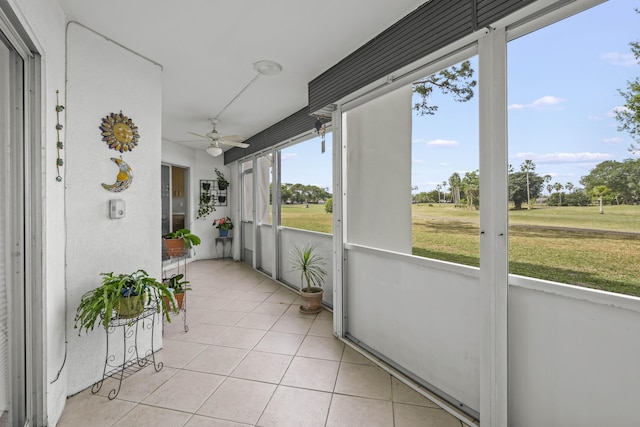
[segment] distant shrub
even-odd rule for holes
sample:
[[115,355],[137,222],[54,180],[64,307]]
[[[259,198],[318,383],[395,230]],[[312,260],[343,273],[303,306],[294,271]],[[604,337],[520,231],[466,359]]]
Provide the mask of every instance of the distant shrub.
[[333,199],[332,197],[326,200],[328,201],[325,202],[325,206],[324,206],[326,214],[327,213],[333,213]]

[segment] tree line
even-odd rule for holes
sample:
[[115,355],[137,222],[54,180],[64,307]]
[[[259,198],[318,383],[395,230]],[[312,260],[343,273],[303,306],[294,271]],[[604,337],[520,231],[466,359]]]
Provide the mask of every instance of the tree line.
[[313,185],[306,185],[298,183],[295,184],[285,183],[281,185],[281,203],[309,203],[316,204],[320,201],[325,201],[331,197],[331,193],[328,192],[328,188],[323,188]]
[[[598,201],[605,204],[638,204],[640,200],[640,159],[627,159],[621,162],[609,160],[600,163],[580,180],[581,187],[569,182],[565,183],[553,182],[550,175],[541,176],[535,172],[536,166],[532,160],[525,160],[520,166],[520,170],[516,171],[511,164],[509,167],[508,182],[509,200],[513,203],[515,209],[530,208],[538,201],[551,206],[586,206]],[[466,172],[462,178],[457,172],[428,192],[420,192],[412,196],[413,203],[452,203],[455,207],[479,208],[479,171]],[[418,189],[414,186],[412,192]]]

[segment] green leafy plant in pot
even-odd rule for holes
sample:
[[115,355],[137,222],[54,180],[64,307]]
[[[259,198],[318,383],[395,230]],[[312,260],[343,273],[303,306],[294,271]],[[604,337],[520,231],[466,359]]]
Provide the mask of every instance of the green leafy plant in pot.
[[[301,272],[301,287],[300,294],[302,302],[299,310],[303,313],[314,314],[320,312],[323,295],[322,286],[327,273],[323,268],[326,264],[323,258],[319,255],[316,247],[312,244],[308,244],[302,247],[296,246],[291,250],[289,259],[293,270]],[[306,281],[306,287],[304,286]]]
[[217,181],[218,189],[221,190],[225,190],[229,187],[229,183],[226,179],[223,173],[216,168],[215,167],[215,172],[217,176]]
[[[183,280],[185,274],[175,274],[168,278],[163,281],[167,286],[173,297],[177,305],[178,310],[181,310],[183,306],[185,292],[192,289],[188,285],[190,282]],[[165,305],[168,306],[170,305],[168,301],[165,301]]]
[[[162,312],[168,322],[170,322],[170,311],[177,312],[178,308],[167,285],[157,281],[155,278],[149,277],[146,271],[141,269],[129,274],[101,273],[103,283],[98,287],[84,294],[77,308],[74,328],[79,329],[79,334],[84,330],[88,332],[101,322],[106,330],[112,318],[134,318],[144,311],[145,307],[155,307],[158,312]],[[163,298],[168,297],[168,301]]]
[[171,233],[165,234],[163,238],[164,243],[168,256],[183,256],[185,252],[201,243],[201,239],[196,235],[191,233],[189,229],[183,228]]

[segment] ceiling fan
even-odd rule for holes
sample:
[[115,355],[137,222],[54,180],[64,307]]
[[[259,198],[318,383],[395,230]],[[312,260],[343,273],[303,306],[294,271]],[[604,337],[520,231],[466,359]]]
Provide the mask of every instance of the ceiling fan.
[[189,134],[197,136],[206,140],[210,141],[211,145],[206,149],[207,153],[215,157],[222,154],[223,150],[218,144],[222,144],[235,147],[246,148],[250,145],[242,142],[243,138],[237,135],[222,136],[216,129],[217,119],[213,118],[210,121],[213,127],[211,131],[204,135],[192,132],[188,132]]

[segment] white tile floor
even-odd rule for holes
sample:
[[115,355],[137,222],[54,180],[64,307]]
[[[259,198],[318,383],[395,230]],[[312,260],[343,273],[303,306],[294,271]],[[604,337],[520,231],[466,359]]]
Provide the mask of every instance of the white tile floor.
[[242,264],[228,260],[196,261],[188,265],[188,278],[193,289],[188,296],[188,317],[189,331],[185,334],[181,317],[164,327],[164,348],[155,355],[165,365],[159,373],[149,366],[125,379],[117,399],[108,400],[106,394],[112,387],[105,383],[99,394],[93,395],[89,389],[69,398],[58,427],[143,426],[165,427],[180,426],[271,426],[276,427],[329,426],[462,427],[462,423],[342,343],[332,335],[332,314],[324,310],[318,315],[301,314],[298,310],[299,302],[296,294]]

